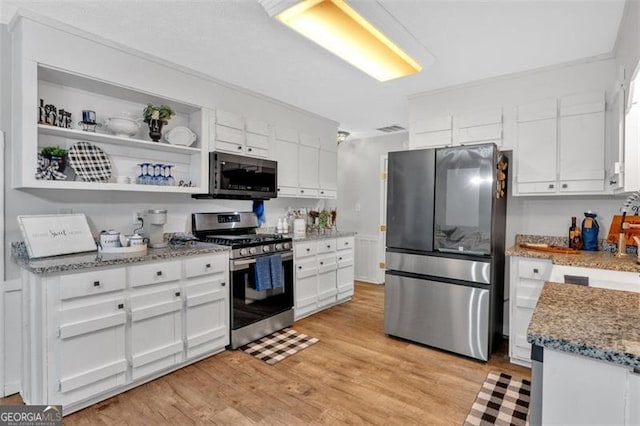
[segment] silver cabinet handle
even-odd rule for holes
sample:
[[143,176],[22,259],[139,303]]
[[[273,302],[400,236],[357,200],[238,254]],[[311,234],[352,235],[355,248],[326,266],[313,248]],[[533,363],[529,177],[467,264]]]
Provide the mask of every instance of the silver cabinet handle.
[[93,284],[94,287],[99,287],[101,285],[100,281],[94,281]]
[[609,182],[610,185],[614,185],[617,184],[617,180],[615,179],[611,179]]
[[224,283],[223,281],[221,284],[222,287],[225,287],[226,285],[225,281]]
[[549,184],[548,187],[550,189],[554,189],[555,185],[553,184]]
[[158,276],[162,276],[163,272],[161,271],[157,271],[156,274]]
[[562,184],[562,188],[566,189],[567,187],[568,189],[568,185],[566,184]]

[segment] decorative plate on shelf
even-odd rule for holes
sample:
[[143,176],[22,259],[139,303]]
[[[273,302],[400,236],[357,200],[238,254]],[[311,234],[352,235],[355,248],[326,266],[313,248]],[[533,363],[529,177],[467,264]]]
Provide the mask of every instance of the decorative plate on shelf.
[[80,141],[71,146],[68,152],[69,163],[79,177],[84,181],[97,182],[107,182],[111,176],[112,172],[112,166],[107,154],[98,147],[88,142]]
[[197,135],[192,131],[188,128],[183,126],[179,126],[170,130],[164,135],[164,139],[168,142],[173,145],[187,146],[191,146],[197,139]]

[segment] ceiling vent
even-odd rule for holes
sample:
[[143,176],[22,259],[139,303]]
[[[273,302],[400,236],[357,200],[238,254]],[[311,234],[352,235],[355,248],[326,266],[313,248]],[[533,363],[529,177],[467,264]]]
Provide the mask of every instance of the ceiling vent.
[[391,125],[389,126],[378,128],[376,130],[387,133],[397,132],[399,131],[403,131],[407,130],[403,127],[398,125]]

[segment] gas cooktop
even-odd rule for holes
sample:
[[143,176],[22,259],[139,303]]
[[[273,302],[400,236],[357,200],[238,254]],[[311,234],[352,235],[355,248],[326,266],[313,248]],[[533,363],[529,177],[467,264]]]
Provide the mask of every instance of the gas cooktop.
[[208,234],[201,238],[203,241],[216,244],[234,247],[245,247],[263,244],[264,243],[272,243],[278,241],[291,241],[291,239],[280,234],[249,234],[227,235]]

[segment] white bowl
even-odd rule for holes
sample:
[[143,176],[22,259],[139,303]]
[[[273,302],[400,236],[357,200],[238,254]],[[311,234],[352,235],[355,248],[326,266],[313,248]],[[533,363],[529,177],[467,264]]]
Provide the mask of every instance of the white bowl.
[[122,137],[130,137],[136,135],[142,125],[136,120],[125,117],[110,117],[106,119],[105,124],[106,127],[117,136]]

